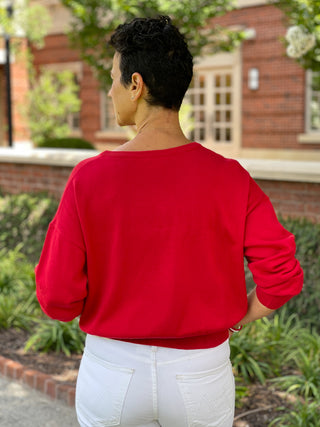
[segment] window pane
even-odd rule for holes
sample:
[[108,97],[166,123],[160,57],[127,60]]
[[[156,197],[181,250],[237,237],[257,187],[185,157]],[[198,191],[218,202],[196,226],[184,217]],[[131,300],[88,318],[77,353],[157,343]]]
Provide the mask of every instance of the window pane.
[[[191,101],[193,113],[194,113],[193,131],[189,133],[190,138],[199,142],[218,143],[232,143],[233,133],[233,90],[232,73],[230,68],[227,68],[218,70],[212,69],[212,71],[206,70],[204,74],[195,72],[194,85],[189,90],[189,102]],[[206,129],[210,129],[209,135]]]
[[320,91],[320,72],[313,72],[312,75],[312,84],[311,82],[312,89],[313,91],[318,92]]
[[72,117],[71,122],[71,126],[73,130],[77,130],[80,129],[80,114],[78,113],[73,113],[71,117]]
[[[74,113],[70,113],[67,118],[67,122],[71,130],[71,131],[75,131],[80,130],[80,112],[76,112]],[[76,74],[74,74],[73,77],[74,82],[77,87],[77,92],[76,94],[79,99],[80,97],[80,83]]]
[[199,121],[201,122],[205,122],[205,111],[201,110],[200,112],[199,110]]
[[320,130],[320,99],[313,99],[311,103],[311,129],[314,130]]
[[309,110],[309,116],[308,131],[320,132],[320,72],[312,72],[310,81],[311,85],[308,89],[310,92],[310,103],[306,106]]
[[111,99],[109,97],[108,98],[106,93],[103,93],[102,96],[103,104],[101,114],[102,112],[102,130],[113,130],[117,128],[118,127],[116,121],[114,113],[114,111]]

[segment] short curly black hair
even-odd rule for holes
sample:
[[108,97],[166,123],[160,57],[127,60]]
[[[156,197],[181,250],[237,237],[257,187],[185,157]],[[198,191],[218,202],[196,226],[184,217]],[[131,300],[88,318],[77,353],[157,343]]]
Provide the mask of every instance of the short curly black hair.
[[130,22],[119,25],[111,37],[109,42],[120,56],[121,83],[125,86],[129,85],[133,73],[138,72],[142,77],[148,89],[148,96],[147,101],[150,105],[159,106],[178,111],[180,107],[193,75],[193,58],[183,36],[173,24],[168,16],[160,16],[155,18],[136,18]]

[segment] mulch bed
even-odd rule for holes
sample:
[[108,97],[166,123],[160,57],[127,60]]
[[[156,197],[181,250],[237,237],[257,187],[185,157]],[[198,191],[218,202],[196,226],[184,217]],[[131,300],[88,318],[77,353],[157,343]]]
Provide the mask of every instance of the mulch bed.
[[32,351],[25,352],[24,350],[25,344],[28,338],[28,332],[16,329],[9,329],[7,330],[0,330],[0,355],[4,357],[20,363],[24,366],[50,375],[56,380],[69,385],[75,385],[79,366],[81,358],[81,355],[73,355],[69,357],[62,353],[48,352],[50,353],[40,353]]
[[[6,358],[19,362],[24,366],[50,375],[56,380],[62,383],[75,386],[81,356],[77,355],[67,356],[61,353],[50,352],[48,353],[40,353],[31,351],[25,352],[24,347],[29,334],[25,331],[13,329],[7,330],[0,330],[0,355]],[[249,395],[243,398],[241,409],[236,409],[234,427],[267,427],[270,422],[281,413],[276,409],[281,407],[287,408],[281,411],[289,411],[294,403],[293,398],[289,395],[277,391],[266,385],[254,384],[249,387]]]

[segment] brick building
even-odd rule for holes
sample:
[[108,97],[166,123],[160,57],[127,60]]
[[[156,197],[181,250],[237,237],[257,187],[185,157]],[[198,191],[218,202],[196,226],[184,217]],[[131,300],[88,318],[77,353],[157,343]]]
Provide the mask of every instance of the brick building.
[[[191,104],[194,125],[189,137],[226,156],[238,158],[271,198],[278,213],[285,216],[305,217],[320,223],[320,92],[312,91],[311,87],[312,73],[305,71],[285,54],[285,49],[280,39],[286,32],[286,24],[282,12],[264,0],[238,0],[238,8],[213,22],[246,30],[248,37],[236,51],[196,58],[194,79],[186,97]],[[70,49],[66,34],[70,20],[69,12],[61,6],[59,0],[37,0],[49,9],[54,24],[45,40],[45,47],[34,52],[36,66],[60,70],[67,69],[72,71],[79,86],[79,95],[82,101],[81,112],[68,117],[71,135],[77,135],[92,141],[98,150],[113,149],[127,138],[126,132],[117,126],[114,120],[112,106],[105,93],[101,91],[91,69],[80,60],[78,52]],[[5,115],[5,78],[2,56],[3,48],[0,44],[0,147],[0,187],[4,192],[14,193],[22,191],[48,191],[59,199],[71,169],[79,160],[95,153],[77,153],[71,150],[56,152],[40,150],[27,151],[6,149]],[[28,128],[20,112],[28,86],[25,66],[15,58],[12,65],[14,120],[15,138],[16,145],[29,139]]]
[[[187,97],[193,108],[194,130],[189,133],[190,137],[226,156],[242,158],[268,158],[308,160],[320,160],[320,101],[320,94],[312,92],[310,82],[313,73],[306,72],[290,58],[286,57],[284,47],[280,40],[286,33],[286,22],[281,11],[264,0],[238,0],[238,8],[213,22],[246,30],[249,38],[234,53],[224,53],[197,58],[195,68],[195,77]],[[127,138],[126,133],[115,124],[111,104],[105,93],[101,91],[91,69],[79,59],[79,53],[70,49],[66,33],[70,20],[69,12],[61,6],[59,0],[37,0],[48,8],[54,24],[50,30],[43,49],[34,51],[35,65],[58,70],[67,69],[72,70],[79,85],[79,95],[82,101],[80,114],[68,118],[72,134],[81,136],[95,143],[98,149],[111,149]],[[24,94],[28,87],[25,70],[22,63],[12,62],[12,68],[15,141],[24,141],[28,139],[28,129],[19,112],[19,104],[23,103]],[[0,145],[6,145],[4,88],[5,84],[3,65],[0,65],[0,125]]]

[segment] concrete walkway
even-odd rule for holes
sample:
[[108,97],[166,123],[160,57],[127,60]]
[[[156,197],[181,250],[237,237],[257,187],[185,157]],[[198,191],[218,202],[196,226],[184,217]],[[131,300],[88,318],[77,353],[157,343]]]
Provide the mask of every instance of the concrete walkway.
[[57,400],[53,400],[41,393],[16,380],[7,378],[0,374],[0,427],[80,427],[76,419],[75,409],[67,405],[63,401]]

